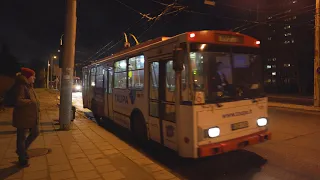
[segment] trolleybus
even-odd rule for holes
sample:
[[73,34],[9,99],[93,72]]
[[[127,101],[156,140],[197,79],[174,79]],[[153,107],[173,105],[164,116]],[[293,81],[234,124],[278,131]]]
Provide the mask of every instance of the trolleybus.
[[83,99],[84,107],[91,109],[99,124],[106,119],[110,120],[130,130],[138,141],[143,142],[150,140],[157,142],[177,152],[179,156],[189,158],[197,158],[215,155],[239,149],[246,146],[264,142],[271,139],[271,134],[268,130],[267,98],[264,93],[262,78],[263,67],[259,54],[260,41],[252,37],[239,33],[224,31],[207,30],[203,31],[188,32],[172,37],[160,37],[123,50],[117,53],[99,60],[83,68]]

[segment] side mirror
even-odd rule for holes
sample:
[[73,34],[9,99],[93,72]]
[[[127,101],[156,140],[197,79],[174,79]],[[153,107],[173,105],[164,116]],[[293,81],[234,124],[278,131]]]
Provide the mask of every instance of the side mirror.
[[183,65],[185,54],[184,55],[184,50],[180,47],[176,48],[173,51],[173,69],[176,71],[182,71],[183,69]]

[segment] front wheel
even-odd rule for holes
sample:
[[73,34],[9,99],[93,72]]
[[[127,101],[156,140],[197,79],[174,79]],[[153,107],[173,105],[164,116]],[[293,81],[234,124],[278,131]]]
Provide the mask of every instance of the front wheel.
[[99,126],[103,126],[103,120],[101,116],[95,115],[94,116],[95,120]]

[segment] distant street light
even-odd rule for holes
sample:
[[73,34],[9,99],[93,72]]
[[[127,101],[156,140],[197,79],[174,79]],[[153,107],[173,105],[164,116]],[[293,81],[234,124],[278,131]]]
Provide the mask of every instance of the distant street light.
[[205,0],[204,3],[205,4],[213,6],[215,6],[215,1],[211,0]]
[[54,59],[58,58],[56,57],[58,56],[53,56]]

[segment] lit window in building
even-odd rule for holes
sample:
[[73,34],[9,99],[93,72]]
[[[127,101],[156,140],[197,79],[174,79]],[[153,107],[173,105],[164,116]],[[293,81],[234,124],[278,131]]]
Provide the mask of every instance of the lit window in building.
[[271,65],[267,65],[267,69],[271,69],[272,66]]
[[269,16],[268,19],[272,19],[272,16]]
[[271,60],[276,61],[276,58],[274,58]]
[[276,81],[277,80],[273,79],[272,82],[275,83]]
[[270,23],[269,26],[272,26]]
[[294,43],[295,42],[293,38],[291,41],[291,43]]
[[272,68],[276,68],[276,65],[272,65]]
[[272,37],[268,37],[268,40],[272,40]]
[[276,30],[273,30],[273,32],[276,32]]
[[293,34],[289,33],[285,33],[287,34],[284,34],[284,36],[291,36]]
[[295,3],[293,4],[297,3],[297,0],[295,0],[291,3]]
[[284,64],[284,67],[290,67],[292,65],[290,64]]
[[291,42],[289,41],[284,41],[284,44],[289,44]]
[[293,15],[292,19],[296,19],[298,17],[294,16]]
[[276,72],[272,72],[272,76],[276,76]]

